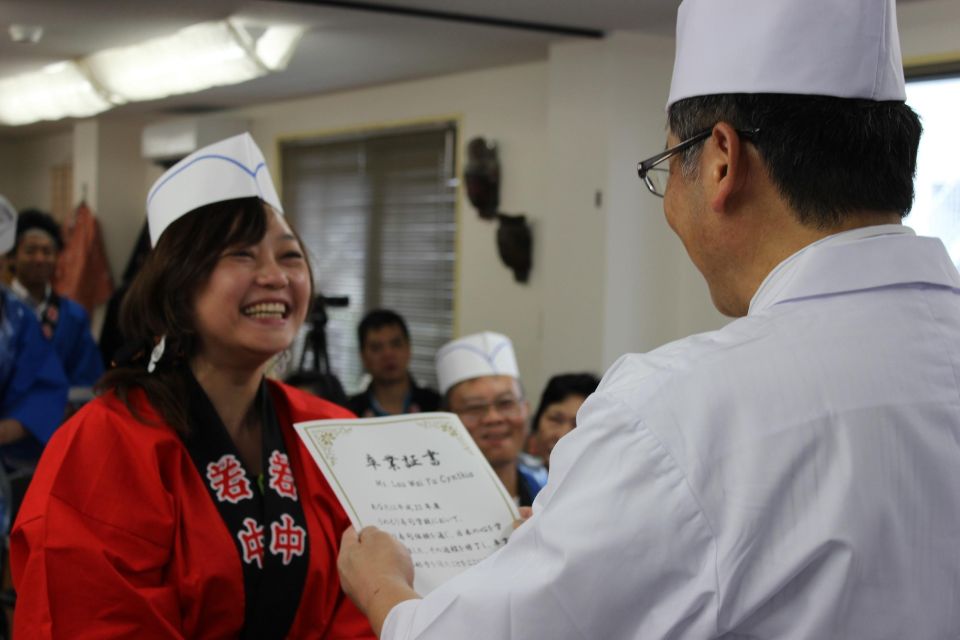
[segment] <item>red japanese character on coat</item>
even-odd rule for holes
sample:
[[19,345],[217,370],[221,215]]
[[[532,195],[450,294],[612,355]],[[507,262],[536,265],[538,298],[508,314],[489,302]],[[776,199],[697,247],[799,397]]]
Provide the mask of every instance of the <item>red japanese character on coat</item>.
[[288,456],[280,451],[274,450],[269,459],[269,470],[268,468],[269,479],[268,486],[276,491],[280,496],[289,498],[293,500],[297,500],[297,491],[289,461]]
[[242,500],[252,498],[253,496],[251,485],[239,460],[233,454],[225,454],[216,462],[212,462],[207,465],[206,476],[219,501],[226,501],[236,504]]
[[244,528],[237,534],[240,541],[243,555],[243,561],[248,564],[256,563],[259,568],[263,569],[264,549],[264,527],[260,525],[252,518],[247,517],[243,520]]
[[275,555],[280,555],[284,565],[288,565],[294,557],[303,555],[305,548],[306,531],[301,527],[296,525],[294,520],[289,514],[283,513],[281,517],[281,521],[272,523],[270,527],[271,531],[270,552]]

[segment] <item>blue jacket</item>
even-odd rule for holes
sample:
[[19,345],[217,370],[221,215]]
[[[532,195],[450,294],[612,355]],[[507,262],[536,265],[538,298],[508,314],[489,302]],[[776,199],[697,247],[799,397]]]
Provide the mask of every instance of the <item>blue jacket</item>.
[[53,337],[52,343],[62,365],[70,386],[92,387],[103,373],[103,364],[101,355],[92,335],[90,324],[86,310],[79,303],[64,297],[59,298],[59,317]]
[[43,336],[33,312],[6,288],[0,288],[0,418],[13,418],[19,421],[30,434],[22,440],[0,447],[0,458],[6,467],[23,466],[36,461],[44,445],[63,419],[67,398],[67,381],[58,357],[51,345]]
[[534,499],[541,489],[546,485],[547,479],[547,471],[544,467],[527,464],[522,458],[518,463],[517,467],[518,477],[518,490],[519,506],[531,506]]

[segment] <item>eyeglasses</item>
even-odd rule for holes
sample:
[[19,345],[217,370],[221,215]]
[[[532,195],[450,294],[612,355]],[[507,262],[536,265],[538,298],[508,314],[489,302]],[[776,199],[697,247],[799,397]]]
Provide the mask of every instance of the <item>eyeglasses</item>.
[[461,409],[457,413],[464,425],[469,428],[475,427],[481,423],[488,414],[492,407],[500,417],[507,419],[514,419],[522,417],[523,407],[521,401],[512,397],[497,400],[492,403],[474,404],[468,405]]
[[[638,163],[638,175],[644,182],[650,192],[659,197],[663,198],[669,174],[669,169],[665,167],[657,167],[662,163],[707,139],[712,134],[713,128],[711,127],[645,160]],[[760,132],[759,127],[748,130],[736,130],[739,135],[750,141]]]

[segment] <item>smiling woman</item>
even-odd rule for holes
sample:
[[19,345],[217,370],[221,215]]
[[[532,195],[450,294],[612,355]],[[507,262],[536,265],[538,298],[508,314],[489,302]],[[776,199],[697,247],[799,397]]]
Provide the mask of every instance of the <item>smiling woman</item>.
[[285,219],[259,150],[246,133],[197,152],[168,170],[149,194],[148,217],[154,248],[126,296],[120,317],[130,354],[103,378],[101,395],[60,429],[39,466],[10,543],[18,599],[14,628],[29,637],[122,636],[134,629],[165,629],[165,637],[334,638],[373,637],[365,620],[341,592],[335,566],[336,544],[349,522],[330,489],[293,432],[292,423],[310,419],[350,416],[346,410],[263,377],[270,360],[289,346],[305,318],[312,291],[310,269],[300,241]]

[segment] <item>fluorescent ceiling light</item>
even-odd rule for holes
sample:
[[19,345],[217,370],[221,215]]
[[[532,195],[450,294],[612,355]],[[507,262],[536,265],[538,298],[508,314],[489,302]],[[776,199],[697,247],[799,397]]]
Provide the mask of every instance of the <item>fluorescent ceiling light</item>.
[[267,69],[248,53],[252,44],[248,35],[226,22],[197,24],[186,28],[171,36],[149,40],[138,45],[101,51],[87,58],[86,63],[91,73],[110,94],[121,96],[132,101],[156,99],[176,94],[191,93],[215,86],[240,83],[265,74]]
[[0,122],[13,125],[60,118],[90,116],[125,102],[157,99],[172,95],[197,92],[211,87],[240,83],[285,68],[305,29],[297,26],[269,26],[256,42],[242,26],[230,20],[192,25],[170,36],[152,39],[137,45],[100,51],[82,60],[54,65],[66,69],[53,73],[46,70],[0,81]]
[[74,62],[60,62],[46,67],[38,72],[23,74],[0,80],[0,121],[12,125],[19,125],[42,120],[53,120],[65,117],[88,117],[110,109],[113,105],[104,98]]
[[275,71],[285,69],[305,29],[298,26],[269,26],[257,41],[255,50],[258,57],[268,69]]

